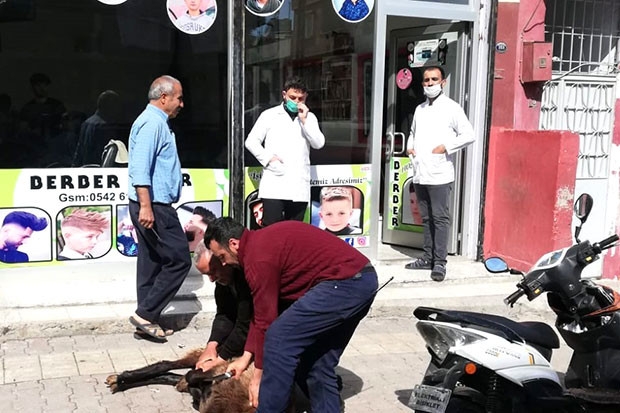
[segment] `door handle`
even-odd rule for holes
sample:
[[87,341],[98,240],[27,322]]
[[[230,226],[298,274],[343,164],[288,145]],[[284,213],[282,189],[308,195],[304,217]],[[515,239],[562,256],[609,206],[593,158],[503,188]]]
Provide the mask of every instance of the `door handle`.
[[388,159],[392,156],[394,149],[394,136],[393,134],[388,132],[387,134],[386,132],[386,143],[385,154]]
[[402,137],[401,143],[402,142],[401,148],[399,152],[394,151],[395,142],[394,144],[393,142],[392,153],[395,155],[404,155],[406,147],[406,138],[404,133],[400,132],[395,132],[394,135],[394,142],[397,135]]

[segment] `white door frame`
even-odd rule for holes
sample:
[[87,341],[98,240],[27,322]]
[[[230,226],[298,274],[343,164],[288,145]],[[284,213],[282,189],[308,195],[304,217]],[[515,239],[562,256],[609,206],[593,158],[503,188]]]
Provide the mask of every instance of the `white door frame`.
[[492,4],[492,0],[472,0],[466,5],[456,4],[446,7],[446,3],[435,3],[411,0],[383,0],[375,2],[375,31],[373,51],[373,79],[371,125],[371,174],[374,183],[371,187],[372,206],[370,220],[372,226],[370,231],[371,243],[368,253],[370,259],[374,261],[378,259],[378,251],[381,240],[381,229],[379,217],[379,203],[381,187],[381,138],[383,131],[384,85],[386,69],[387,21],[388,16],[395,16],[449,19],[472,22],[472,27],[472,65],[469,76],[471,96],[466,97],[468,104],[468,116],[474,127],[476,141],[466,150],[462,199],[463,203],[460,248],[460,254],[473,259],[478,258],[484,157],[486,142],[486,123],[489,41],[489,26]]

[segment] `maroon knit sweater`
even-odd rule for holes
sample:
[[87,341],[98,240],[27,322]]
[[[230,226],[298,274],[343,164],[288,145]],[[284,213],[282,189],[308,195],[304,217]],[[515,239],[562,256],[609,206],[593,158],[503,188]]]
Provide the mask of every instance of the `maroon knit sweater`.
[[254,313],[246,343],[245,350],[254,354],[254,363],[257,368],[263,368],[263,348],[265,333],[268,327],[278,317],[278,304],[280,300],[289,301],[298,299],[319,282],[326,280],[333,280],[350,278],[361,270],[369,261],[365,256],[338,237],[311,225],[295,221],[283,221],[256,231],[244,231],[239,244],[238,257],[251,290],[254,304]]

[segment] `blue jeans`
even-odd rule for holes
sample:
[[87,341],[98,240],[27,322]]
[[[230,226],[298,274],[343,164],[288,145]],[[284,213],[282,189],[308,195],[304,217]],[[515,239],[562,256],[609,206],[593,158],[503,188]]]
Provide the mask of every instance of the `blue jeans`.
[[306,377],[312,412],[321,413],[340,413],[340,401],[335,370],[341,356],[360,321],[366,316],[374,299],[378,285],[376,272],[372,266],[367,266],[361,272],[350,278],[343,280],[323,281],[316,285],[295,302],[276,319],[267,330],[264,346],[263,373],[260,388],[258,413],[282,413],[286,411],[295,379],[295,374],[298,369],[298,377]]

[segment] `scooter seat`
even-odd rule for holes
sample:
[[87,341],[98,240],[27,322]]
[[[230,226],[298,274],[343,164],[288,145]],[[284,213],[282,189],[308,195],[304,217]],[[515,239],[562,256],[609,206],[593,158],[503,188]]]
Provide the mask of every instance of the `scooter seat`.
[[524,341],[530,343],[549,349],[558,349],[560,345],[558,337],[552,327],[545,323],[532,321],[522,322],[517,322],[501,316],[490,314],[485,314],[465,311],[445,310],[427,307],[419,307],[414,310],[414,315],[421,320],[430,320],[446,322],[456,322],[467,325],[477,326],[493,330],[508,340],[517,341]]

